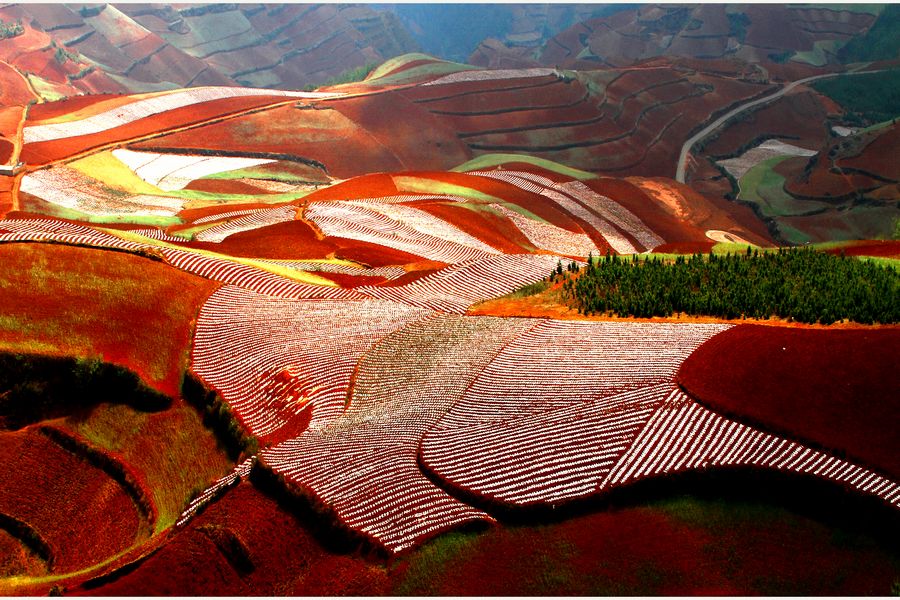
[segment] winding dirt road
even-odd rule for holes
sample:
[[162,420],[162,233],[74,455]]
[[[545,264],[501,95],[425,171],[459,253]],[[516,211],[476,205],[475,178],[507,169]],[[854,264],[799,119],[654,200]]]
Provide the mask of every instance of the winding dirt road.
[[881,72],[883,70],[875,70],[871,71],[861,71],[837,73],[830,73],[812,76],[791,82],[772,94],[750,101],[735,108],[718,118],[686,141],[682,147],[679,157],[675,179],[680,183],[685,183],[685,175],[688,156],[694,145],[720,127],[730,119],[737,115],[778,99],[791,91],[798,86],[817,80],[842,75],[852,75]]

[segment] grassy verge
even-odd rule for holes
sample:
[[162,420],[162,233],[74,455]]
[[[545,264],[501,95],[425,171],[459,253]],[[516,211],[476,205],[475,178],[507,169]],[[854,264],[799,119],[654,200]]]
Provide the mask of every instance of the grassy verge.
[[493,153],[482,155],[452,169],[456,172],[462,172],[485,169],[508,163],[526,163],[569,177],[580,180],[594,179],[598,176],[588,172],[566,166],[550,160],[524,154],[514,154]]

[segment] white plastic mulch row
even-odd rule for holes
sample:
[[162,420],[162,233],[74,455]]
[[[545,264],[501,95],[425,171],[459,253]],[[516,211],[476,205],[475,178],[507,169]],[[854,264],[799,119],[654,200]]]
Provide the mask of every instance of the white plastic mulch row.
[[329,506],[344,524],[373,538],[393,552],[406,549],[450,527],[474,520],[492,520],[486,513],[457,500],[427,480],[417,463],[418,446],[423,437],[464,393],[466,388],[502,346],[531,325],[521,320],[460,317],[446,315],[414,322],[386,337],[361,359],[348,409],[326,428],[308,431],[263,453],[263,460],[293,484]]
[[312,409],[310,428],[326,426],[343,412],[353,371],[359,358],[382,337],[412,321],[428,316],[429,311],[395,302],[372,299],[325,299],[303,300],[273,297],[234,286],[225,286],[216,291],[205,303],[198,318],[192,355],[192,369],[221,393],[251,434],[262,437],[268,436],[291,424],[304,410]]
[[127,124],[156,114],[200,103],[227,98],[250,96],[277,96],[303,98],[325,98],[340,95],[331,93],[303,92],[250,88],[229,87],[198,87],[138,100],[83,119],[67,122],[28,126],[24,128],[23,136],[24,144],[49,141],[65,138],[94,134]]
[[817,151],[803,148],[774,139],[763,142],[757,146],[750,149],[738,157],[717,161],[724,168],[736,179],[740,179],[753,167],[769,159],[779,156],[799,156],[808,157],[816,155]]
[[113,156],[131,169],[143,180],[165,191],[170,191],[182,189],[191,182],[210,175],[277,162],[272,159],[261,159],[237,157],[211,157],[194,155],[166,154],[133,151],[126,149],[117,149],[112,151]]
[[428,86],[475,81],[481,81],[498,80],[518,78],[530,78],[557,75],[556,69],[550,68],[529,68],[525,69],[474,70],[461,71],[444,76],[421,85]]
[[585,233],[574,233],[549,223],[540,222],[522,215],[499,204],[492,204],[490,206],[511,220],[532,244],[538,248],[566,256],[572,256],[587,257],[589,253],[598,254],[599,250],[591,239]]
[[283,206],[278,208],[256,210],[252,213],[213,226],[196,234],[195,238],[197,241],[219,243],[230,236],[238,233],[257,229],[280,223],[293,221],[297,213],[297,206]]
[[456,263],[496,255],[500,252],[454,226],[422,210],[398,204],[385,204],[374,202],[336,201],[332,202],[313,202],[305,209],[304,216],[315,224],[325,235],[357,240],[380,245],[412,254],[426,259],[450,263]]

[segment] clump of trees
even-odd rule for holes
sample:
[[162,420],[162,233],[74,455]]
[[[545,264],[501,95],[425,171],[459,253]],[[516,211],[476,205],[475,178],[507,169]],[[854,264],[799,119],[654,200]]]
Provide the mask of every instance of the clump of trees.
[[24,28],[20,19],[13,22],[7,23],[1,20],[0,21],[0,39],[8,39],[24,34]]
[[625,258],[609,254],[598,260],[591,259],[584,268],[572,263],[564,271],[561,262],[551,274],[552,280],[563,280],[562,295],[567,304],[585,314],[605,314],[636,317],[669,316],[676,314],[704,315],[730,319],[782,317],[801,322],[829,324],[843,319],[864,323],[900,323],[900,273],[893,267],[807,249],[784,249],[761,253],[748,247],[746,253],[678,256],[674,261],[654,256]]

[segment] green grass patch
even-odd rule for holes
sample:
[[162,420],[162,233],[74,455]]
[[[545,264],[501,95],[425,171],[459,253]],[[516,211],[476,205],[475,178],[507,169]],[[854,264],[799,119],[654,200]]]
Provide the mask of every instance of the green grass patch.
[[170,410],[159,412],[144,412],[127,405],[103,403],[84,417],[68,419],[66,425],[93,443],[121,457],[141,474],[157,507],[158,513],[155,533],[161,532],[174,524],[189,501],[214,481],[231,471],[234,465],[211,431],[205,428],[198,413],[193,407],[180,401]]
[[399,192],[408,192],[441,195],[452,195],[489,203],[505,203],[503,199],[479,191],[472,188],[428,178],[409,176],[392,176],[393,181]]
[[585,171],[569,167],[553,161],[525,154],[493,153],[479,156],[450,170],[457,172],[461,172],[485,169],[504,164],[517,162],[530,164],[565,176],[580,180],[597,179],[596,175]]
[[[368,85],[399,85],[416,82],[426,78],[430,78],[468,70],[476,70],[480,68],[471,65],[460,63],[438,60],[426,55],[421,55],[421,59],[430,59],[436,61],[431,63],[421,65],[404,70],[398,73],[375,76],[379,69],[374,70],[372,75],[362,83]],[[413,59],[408,62],[419,59]],[[399,68],[399,64],[395,68]]]
[[436,595],[440,593],[440,578],[452,571],[451,567],[454,561],[465,557],[474,547],[478,542],[481,536],[477,533],[461,532],[450,532],[439,536],[424,545],[408,557],[407,568],[402,581],[392,593],[398,596],[418,595],[419,596]]
[[173,225],[177,225],[183,222],[178,216],[135,215],[131,214],[103,215],[96,215],[57,205],[36,197],[24,194],[20,199],[21,210],[28,212],[59,218],[95,224],[128,224],[152,226],[157,226],[163,228]]
[[[554,278],[564,278],[562,297],[567,304],[585,314],[610,314],[635,317],[670,316],[674,314],[703,315],[729,319],[781,317],[802,322],[828,324],[842,320],[870,323],[900,323],[900,270],[868,260],[864,261],[830,255],[810,249],[779,249],[775,252],[753,252],[748,248],[744,253],[721,256],[696,254],[688,258],[680,256],[673,263],[653,256],[642,260],[607,255],[603,260],[580,269],[572,262],[566,274],[558,265]],[[568,273],[579,273],[576,279]]]
[[549,289],[551,283],[547,280],[543,280],[541,281],[525,285],[504,296],[504,298],[508,298],[512,299],[517,298],[521,298],[533,296],[541,293]]

